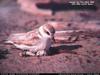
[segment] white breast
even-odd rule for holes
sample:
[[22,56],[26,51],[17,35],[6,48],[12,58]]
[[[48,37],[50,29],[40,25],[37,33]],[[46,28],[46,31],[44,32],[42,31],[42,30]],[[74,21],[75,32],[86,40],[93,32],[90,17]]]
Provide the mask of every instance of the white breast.
[[40,39],[42,40],[41,41],[37,46],[37,50],[49,50],[49,49],[51,46],[52,42],[51,38],[44,37]]

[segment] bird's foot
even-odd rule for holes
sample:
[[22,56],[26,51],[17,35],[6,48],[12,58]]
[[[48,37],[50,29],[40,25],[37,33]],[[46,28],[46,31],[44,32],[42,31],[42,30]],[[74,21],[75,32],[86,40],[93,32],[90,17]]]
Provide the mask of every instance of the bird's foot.
[[30,51],[25,51],[21,53],[18,54],[23,57],[23,56],[27,57],[25,56],[46,56],[47,54],[47,52],[45,50],[41,50],[39,51],[35,53],[34,53]]
[[41,50],[37,52],[36,55],[37,56],[46,56],[47,54],[45,50]]
[[29,51],[26,51],[18,54],[21,56],[35,56],[35,54]]

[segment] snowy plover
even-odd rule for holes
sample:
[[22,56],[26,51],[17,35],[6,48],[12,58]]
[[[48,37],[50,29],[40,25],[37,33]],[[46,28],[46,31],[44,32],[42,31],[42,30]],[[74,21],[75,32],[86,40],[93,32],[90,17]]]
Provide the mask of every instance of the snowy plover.
[[46,55],[47,52],[46,51],[51,47],[52,41],[53,39],[54,41],[54,36],[55,30],[53,26],[47,23],[48,24],[45,24],[40,27],[38,27],[40,28],[35,31],[33,30],[34,31],[30,31],[26,33],[20,33],[12,34],[10,35],[5,43],[9,43],[13,44],[16,48],[22,49],[24,51],[25,50],[29,50],[25,52],[27,53],[25,54],[33,56],[35,55],[39,56]]

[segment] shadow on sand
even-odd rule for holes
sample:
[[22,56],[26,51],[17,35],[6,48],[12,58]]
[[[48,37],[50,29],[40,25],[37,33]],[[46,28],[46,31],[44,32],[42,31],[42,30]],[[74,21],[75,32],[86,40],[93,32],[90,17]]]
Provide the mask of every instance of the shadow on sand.
[[67,45],[59,45],[61,46],[51,47],[48,53],[48,55],[53,55],[58,54],[63,52],[64,53],[70,53],[75,54],[77,53],[73,51],[73,50],[83,47],[80,45],[69,45],[71,46]]

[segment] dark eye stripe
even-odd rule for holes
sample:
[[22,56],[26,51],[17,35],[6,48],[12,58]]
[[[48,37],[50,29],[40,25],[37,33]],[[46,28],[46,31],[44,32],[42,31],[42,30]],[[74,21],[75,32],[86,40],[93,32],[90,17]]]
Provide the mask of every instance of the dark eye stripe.
[[48,34],[49,35],[51,34],[43,27],[44,32]]
[[50,34],[50,33],[44,29],[44,33],[45,31],[49,36]]
[[47,34],[50,35],[49,32],[46,31]]

